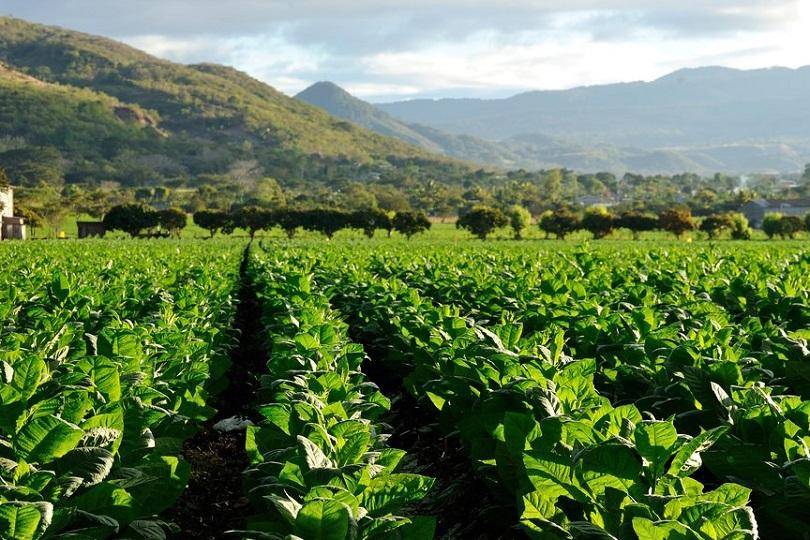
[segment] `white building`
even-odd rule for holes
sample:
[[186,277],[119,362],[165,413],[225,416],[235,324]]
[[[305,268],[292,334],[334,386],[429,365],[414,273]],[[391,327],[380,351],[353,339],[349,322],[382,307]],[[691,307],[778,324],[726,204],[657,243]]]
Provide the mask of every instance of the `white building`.
[[14,216],[14,191],[13,187],[8,187],[4,189],[0,189],[0,203],[3,207],[0,211],[0,216],[2,219],[2,225],[0,228],[0,239],[26,239],[26,228],[23,218]]

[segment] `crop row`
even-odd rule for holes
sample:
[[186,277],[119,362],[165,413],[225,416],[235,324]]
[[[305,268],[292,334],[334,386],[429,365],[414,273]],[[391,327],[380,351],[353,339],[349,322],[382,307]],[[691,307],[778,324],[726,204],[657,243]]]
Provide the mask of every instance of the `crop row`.
[[325,295],[313,285],[312,276],[280,258],[265,254],[251,257],[249,273],[260,301],[269,357],[266,374],[261,375],[257,411],[262,421],[248,428],[246,446],[252,464],[245,476],[249,497],[257,514],[247,522],[246,536],[257,538],[299,538],[314,539],[432,538],[435,524],[431,517],[404,517],[401,511],[427,494],[434,480],[398,470],[406,452],[386,446],[386,427],[381,421],[391,402],[360,371],[366,356],[362,347],[349,341],[346,325],[331,308]]
[[235,243],[204,246],[197,244],[136,245],[84,248],[73,245],[43,244],[37,257],[23,248],[3,253],[10,259],[28,255],[29,267],[8,283],[1,307],[5,326],[0,349],[0,537],[17,539],[66,537],[103,538],[112,536],[161,537],[173,528],[156,516],[174,502],[186,485],[188,465],[179,458],[182,442],[215,412],[207,405],[209,392],[216,390],[227,367],[234,310],[232,294],[237,280],[241,246]]
[[[482,475],[496,481],[504,493],[511,493],[522,512],[521,526],[528,534],[542,538],[599,535],[608,538],[659,538],[675,535],[685,538],[755,538],[757,525],[747,504],[749,489],[726,483],[709,492],[691,476],[699,467],[701,453],[709,449],[726,428],[690,435],[678,434],[672,421],[645,420],[635,405],[615,406],[597,392],[592,384],[597,364],[591,359],[575,360],[562,354],[561,342],[555,337],[521,340],[521,326],[512,324],[484,327],[460,316],[457,309],[434,304],[395,279],[379,280],[361,270],[352,273],[346,260],[325,258],[320,252],[317,262],[309,261],[322,282],[332,284],[333,302],[362,328],[362,334],[387,354],[386,361],[409,373],[404,386],[419,399],[429,401],[437,408],[446,431],[459,434]],[[307,253],[291,256],[306,265]]]

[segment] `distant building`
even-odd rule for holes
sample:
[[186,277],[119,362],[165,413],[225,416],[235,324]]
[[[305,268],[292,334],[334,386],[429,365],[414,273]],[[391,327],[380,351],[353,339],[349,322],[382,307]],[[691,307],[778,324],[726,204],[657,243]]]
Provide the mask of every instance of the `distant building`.
[[106,231],[102,222],[94,221],[78,221],[77,224],[79,238],[98,237],[104,237]]
[[750,225],[755,228],[761,228],[765,215],[769,213],[779,213],[785,215],[803,217],[810,212],[810,199],[771,200],[761,199],[751,201],[740,207],[739,211],[745,215],[748,220]]
[[0,203],[2,206],[0,213],[1,220],[0,225],[0,239],[4,240],[11,239],[26,239],[26,226],[23,218],[14,216],[14,188],[10,186],[4,189],[0,189]]

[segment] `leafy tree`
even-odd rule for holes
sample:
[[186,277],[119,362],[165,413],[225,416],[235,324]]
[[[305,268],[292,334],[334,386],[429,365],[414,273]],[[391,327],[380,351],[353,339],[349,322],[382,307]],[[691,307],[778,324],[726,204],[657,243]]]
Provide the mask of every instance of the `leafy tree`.
[[503,227],[509,224],[509,220],[499,209],[478,205],[471,209],[457,220],[456,227],[465,229],[475,235],[480,239],[485,240],[489,234],[498,228]]
[[655,215],[634,211],[629,211],[624,213],[617,219],[617,227],[627,229],[631,231],[634,240],[638,240],[641,233],[656,230],[658,227],[658,219]]
[[687,232],[695,229],[695,225],[692,219],[691,211],[689,209],[678,208],[666,210],[660,214],[658,219],[659,223],[659,228],[680,237]]
[[804,230],[804,222],[799,216],[783,216],[780,223],[780,235],[784,238],[795,238],[798,233]]
[[303,212],[303,227],[307,230],[323,233],[329,239],[333,238],[334,234],[350,225],[350,215],[340,210],[328,209],[314,209]]
[[532,217],[530,212],[525,208],[519,205],[513,205],[508,212],[509,223],[514,233],[514,237],[517,241],[522,238],[522,232],[530,226]]
[[157,212],[158,216],[158,223],[161,228],[164,229],[174,236],[179,236],[180,231],[187,226],[187,215],[183,210],[176,208],[168,208]]
[[431,228],[431,222],[423,212],[404,211],[396,213],[392,221],[393,229],[404,235],[409,239],[414,235],[425,231]]
[[302,226],[304,222],[303,211],[286,208],[281,208],[275,212],[274,220],[291,240],[294,237],[298,228]]
[[193,218],[194,223],[200,227],[208,231],[212,239],[219,230],[226,232],[231,221],[228,213],[222,211],[212,210],[205,210],[194,213]]
[[141,204],[127,204],[125,205],[115,206],[109,210],[102,220],[106,230],[120,230],[127,233],[133,237],[139,236],[143,230],[152,228],[158,225],[158,214],[153,210]]
[[368,238],[372,238],[377,229],[382,229],[389,230],[391,226],[391,219],[385,211],[378,209],[370,209],[359,210],[352,213],[349,219],[352,227],[361,229]]
[[250,236],[251,240],[254,239],[256,232],[263,229],[270,229],[273,225],[273,216],[271,212],[265,209],[254,206],[244,206],[236,209],[231,215],[231,219],[235,227],[241,228],[247,230]]
[[771,240],[774,236],[782,234],[781,222],[783,217],[781,213],[768,213],[763,217],[762,228],[763,231]]
[[582,226],[579,216],[565,208],[561,208],[544,214],[539,223],[539,228],[548,234],[553,234],[559,239],[563,239],[568,235],[580,229]]
[[18,189],[16,193],[19,204],[38,216],[40,224],[48,226],[52,236],[56,236],[63,221],[70,211],[69,200],[63,196],[61,191],[58,187],[51,184],[41,183],[35,187]]
[[731,216],[725,213],[721,214],[714,214],[704,218],[701,223],[699,229],[707,234],[710,239],[714,239],[733,226],[733,222]]
[[613,232],[616,221],[604,206],[594,206],[587,209],[582,220],[582,228],[590,232],[595,239],[600,239],[609,235]]
[[739,212],[728,212],[727,215],[731,221],[730,232],[731,238],[735,240],[750,240],[752,233],[748,220],[745,215]]

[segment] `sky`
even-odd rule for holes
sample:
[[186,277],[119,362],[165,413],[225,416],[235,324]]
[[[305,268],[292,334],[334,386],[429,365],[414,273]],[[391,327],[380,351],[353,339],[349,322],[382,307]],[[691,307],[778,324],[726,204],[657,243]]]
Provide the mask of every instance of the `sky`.
[[160,57],[184,63],[217,62],[241,69],[291,95],[318,81],[331,80],[363,99],[380,102],[429,97],[504,97],[527,90],[568,88],[577,86],[654,79],[681,68],[717,65],[746,69],[777,66],[796,67],[810,64],[810,0],[413,0],[409,1],[331,0],[0,0],[0,14],[116,38]]

